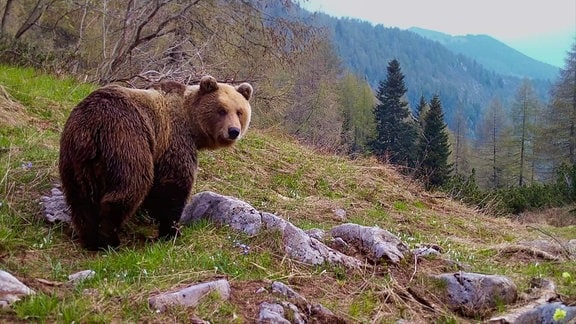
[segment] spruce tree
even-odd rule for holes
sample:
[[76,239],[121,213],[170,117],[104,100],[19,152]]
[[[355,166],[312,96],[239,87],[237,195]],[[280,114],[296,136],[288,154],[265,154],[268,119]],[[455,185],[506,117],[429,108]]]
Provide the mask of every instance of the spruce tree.
[[377,94],[379,104],[375,107],[374,112],[376,131],[375,137],[370,144],[373,153],[382,160],[386,160],[393,164],[414,167],[416,155],[415,148],[415,142],[417,135],[415,122],[404,97],[407,91],[399,62],[395,59],[389,62],[387,69],[387,76],[386,80],[380,82]]
[[446,129],[446,125],[440,99],[438,95],[434,95],[430,102],[428,111],[423,117],[423,127],[418,150],[420,163],[417,172],[420,178],[424,180],[427,189],[441,187],[448,179],[451,172],[451,166],[448,162],[450,151],[450,147],[448,135]]

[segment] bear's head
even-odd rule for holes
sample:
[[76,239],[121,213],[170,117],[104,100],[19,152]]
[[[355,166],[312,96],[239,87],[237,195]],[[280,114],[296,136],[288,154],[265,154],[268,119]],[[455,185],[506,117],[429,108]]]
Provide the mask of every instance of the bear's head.
[[236,86],[217,82],[216,79],[210,76],[204,76],[195,90],[192,114],[196,144],[198,149],[215,149],[230,146],[239,140],[247,132],[251,118],[251,106],[249,101],[252,96],[253,90],[252,86],[246,82]]

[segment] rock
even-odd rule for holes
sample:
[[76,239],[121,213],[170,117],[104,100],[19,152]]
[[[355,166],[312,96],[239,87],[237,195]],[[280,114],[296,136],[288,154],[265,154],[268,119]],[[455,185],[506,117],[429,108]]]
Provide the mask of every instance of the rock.
[[290,324],[290,322],[285,318],[284,309],[282,305],[273,303],[263,302],[259,308],[259,314],[258,318],[257,323],[284,324]]
[[569,257],[572,255],[576,255],[576,251],[574,249],[574,244],[576,241],[572,240],[567,242],[555,241],[550,241],[543,239],[536,239],[534,240],[523,240],[518,243],[519,245],[528,247],[534,249],[534,251],[542,251],[550,255],[559,260],[563,257]]
[[446,273],[434,276],[433,277],[446,283],[445,287],[447,298],[447,304],[452,310],[460,312],[462,315],[472,317],[481,317],[486,315],[492,311],[498,304],[511,304],[517,299],[517,289],[515,285],[509,278],[495,275],[488,275],[473,273],[459,272],[457,273]]
[[289,318],[291,318],[291,323],[294,324],[305,324],[308,322],[306,317],[297,306],[291,303],[287,302],[282,302],[281,306],[282,305],[285,311],[285,312],[289,312]]
[[323,240],[326,234],[323,230],[315,228],[307,230],[306,229],[305,233],[312,238],[313,238],[320,241]]
[[74,284],[78,284],[86,280],[93,278],[95,274],[95,271],[91,270],[84,270],[75,273],[68,276],[69,282],[73,283]]
[[347,219],[347,214],[345,210],[341,208],[337,208],[333,210],[333,212],[337,219],[341,221],[346,221]]
[[20,297],[35,294],[35,292],[20,281],[9,273],[0,269],[0,308],[4,308],[15,302],[20,300]]
[[262,228],[262,220],[261,213],[247,203],[232,197],[220,195],[209,191],[205,191],[194,195],[188,205],[186,206],[180,219],[180,224],[187,224],[202,219],[207,219],[220,224],[231,226],[233,229],[244,232],[249,235],[256,235]]
[[[559,302],[549,302],[558,299],[559,295],[555,292],[555,284],[550,280],[539,278],[534,278],[531,282],[532,287],[527,298],[531,301],[527,304],[524,304],[518,308],[507,310],[507,314],[491,318],[487,323],[512,323],[516,324],[531,323],[567,323],[571,320],[576,318],[576,306],[567,306]],[[557,310],[565,312],[563,320],[553,321],[553,317]]]
[[197,306],[203,297],[214,291],[218,292],[221,299],[226,300],[230,299],[230,286],[227,280],[224,279],[193,285],[177,291],[164,293],[148,298],[150,307],[158,311],[165,311],[169,306],[178,305],[189,307],[193,307]]
[[315,304],[310,307],[311,318],[312,316],[315,320],[314,323],[323,323],[340,324],[344,324],[347,322],[337,316],[331,311],[322,305],[320,304]]
[[411,250],[412,254],[419,258],[427,257],[432,256],[440,256],[440,252],[432,247],[426,246],[422,246]]
[[567,246],[571,253],[575,255],[576,255],[576,239],[572,239],[567,242]]
[[306,307],[308,304],[307,300],[288,286],[281,282],[276,281],[272,283],[271,288],[273,293],[277,293],[295,301],[295,303],[301,307]]
[[71,218],[69,214],[69,207],[66,202],[63,192],[57,187],[51,189],[50,195],[44,196],[40,198],[46,220],[52,223],[60,221],[66,223],[71,223]]
[[332,323],[330,324],[346,323],[344,320],[336,316],[331,311],[320,304],[312,304],[307,301],[306,298],[282,282],[276,281],[272,283],[271,290],[272,292],[288,298],[290,302],[284,302],[281,304],[284,308],[284,312],[290,312],[290,317],[293,323]]
[[357,224],[347,223],[332,228],[331,235],[335,238],[341,238],[347,243],[354,246],[361,252],[366,254],[372,261],[377,262],[384,258],[394,264],[398,263],[409,251],[408,247],[397,237],[389,232],[378,227],[370,227],[362,226]]
[[[546,324],[567,323],[576,318],[576,306],[566,306],[560,302],[544,303],[536,307],[511,314],[490,319],[487,323],[526,324]],[[559,311],[563,311],[563,318],[554,321],[554,314]]]
[[362,265],[361,261],[332,249],[318,240],[307,235],[302,229],[298,228],[289,222],[273,214],[258,211],[250,205],[233,197],[224,196],[211,192],[202,192],[193,196],[190,203],[186,207],[180,221],[183,225],[202,219],[207,219],[222,225],[228,225],[234,229],[241,231],[249,235],[254,235],[263,230],[275,230],[281,233],[285,253],[292,258],[311,265],[318,265],[326,262],[340,264],[352,268],[358,268]]

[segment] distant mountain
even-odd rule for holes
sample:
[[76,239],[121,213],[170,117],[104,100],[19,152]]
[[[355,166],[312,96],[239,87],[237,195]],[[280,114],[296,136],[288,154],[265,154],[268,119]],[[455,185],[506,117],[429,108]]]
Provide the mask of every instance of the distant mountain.
[[557,67],[533,59],[497,40],[487,35],[477,35],[455,36],[416,27],[408,29],[428,39],[436,41],[455,53],[467,56],[475,60],[489,70],[505,75],[553,80],[558,76],[559,70]]
[[[470,132],[469,136],[474,136],[474,130],[491,100],[498,97],[508,109],[524,77],[529,77],[538,96],[543,103],[548,101],[552,81],[549,75],[544,78],[533,78],[533,73],[503,73],[487,68],[478,60],[451,50],[439,41],[434,41],[411,31],[385,27],[357,19],[331,17],[322,13],[311,13],[293,5],[289,13],[268,6],[268,14],[275,16],[281,15],[289,19],[296,17],[303,22],[325,30],[342,62],[347,69],[366,79],[375,91],[387,75],[387,65],[393,59],[397,59],[400,63],[408,91],[407,95],[411,108],[416,107],[421,95],[428,101],[435,94],[439,94],[442,102],[448,127],[453,129],[460,111],[468,121]],[[535,64],[533,60],[527,60],[525,64],[529,67]],[[491,54],[487,55],[496,59],[499,55]],[[499,54],[507,58],[509,54]],[[501,62],[504,66],[511,63]]]

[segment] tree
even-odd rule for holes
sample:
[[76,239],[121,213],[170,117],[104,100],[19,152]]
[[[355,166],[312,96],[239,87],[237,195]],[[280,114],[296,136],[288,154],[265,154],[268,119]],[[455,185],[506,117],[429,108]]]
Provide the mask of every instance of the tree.
[[386,80],[380,82],[377,94],[379,104],[375,107],[374,112],[376,132],[375,136],[370,145],[373,152],[378,158],[388,161],[393,164],[414,167],[416,159],[415,142],[417,135],[417,129],[415,123],[414,118],[409,110],[407,101],[405,99],[406,89],[402,72],[398,61],[395,59],[389,62],[387,69],[387,76]]
[[342,114],[342,124],[341,145],[344,152],[352,156],[358,154],[367,152],[367,142],[373,134],[373,118],[372,114],[376,101],[372,90],[367,82],[350,73],[346,73],[339,83],[339,103]]
[[453,131],[451,134],[451,142],[454,149],[452,156],[453,170],[456,174],[467,174],[471,172],[468,150],[469,146],[467,139],[468,122],[461,104],[459,104],[456,113],[455,120],[453,123]]
[[298,137],[301,141],[328,151],[335,151],[340,148],[343,122],[341,112],[338,108],[338,85],[335,81],[342,70],[340,62],[328,41],[319,40],[316,49],[305,56],[299,57],[292,69],[293,76],[295,81],[291,89],[290,104],[285,113],[283,125],[286,131]]
[[478,155],[478,181],[480,186],[486,189],[493,189],[500,188],[507,185],[506,173],[509,169],[509,159],[506,158],[505,147],[506,140],[510,137],[509,133],[510,125],[509,127],[508,117],[505,113],[502,103],[499,98],[493,98],[486,110],[477,130],[478,136],[476,144],[476,151]]
[[420,98],[419,102],[416,108],[415,119],[419,121],[420,127],[423,127],[423,119],[429,108],[425,98],[422,94]]
[[534,180],[535,168],[535,148],[534,144],[536,139],[536,118],[541,107],[531,83],[528,79],[524,79],[517,91],[512,108],[512,118],[513,122],[512,127],[512,154],[517,157],[517,163],[516,167],[517,173],[518,185],[521,186],[525,185],[527,181],[526,178],[529,173],[531,176],[531,180]]
[[545,132],[548,143],[551,143],[550,160],[554,161],[557,169],[562,163],[566,163],[570,165],[576,165],[576,43],[575,41],[567,55],[564,68],[560,72],[559,79],[554,85],[552,90],[550,103],[547,108],[545,116],[546,123]]
[[438,95],[434,95],[429,104],[429,110],[425,115],[423,119],[424,125],[419,143],[420,164],[417,173],[421,179],[423,179],[427,188],[437,188],[445,184],[449,177],[452,167],[448,162],[450,154],[450,144],[446,128],[447,126],[444,120],[444,115],[440,99]]

